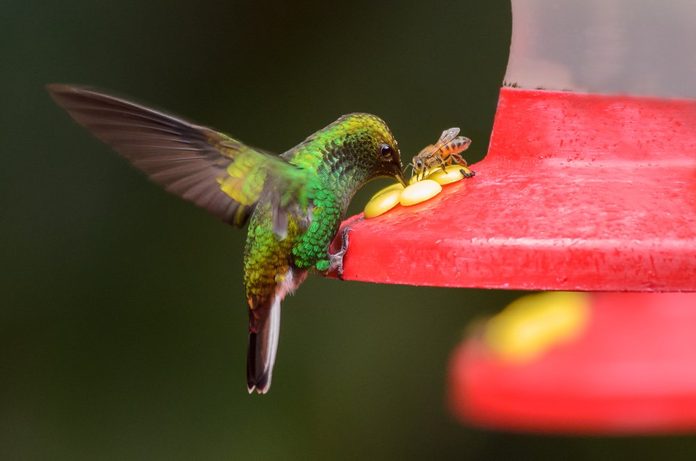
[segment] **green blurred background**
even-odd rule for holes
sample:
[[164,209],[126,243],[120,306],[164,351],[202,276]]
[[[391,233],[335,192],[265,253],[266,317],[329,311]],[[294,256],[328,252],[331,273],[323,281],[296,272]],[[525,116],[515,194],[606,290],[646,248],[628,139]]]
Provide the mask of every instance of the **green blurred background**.
[[[344,113],[363,110],[379,114],[391,125],[406,157],[434,139],[443,128],[456,125],[475,141],[467,157],[475,162],[484,156],[507,57],[511,28],[510,5],[504,1],[443,3],[415,2],[284,3],[280,2],[83,1],[41,2],[3,0],[0,28],[2,98],[0,104],[0,254],[2,258],[0,326],[0,459],[340,459],[344,458],[445,459],[694,459],[696,439],[689,437],[591,439],[516,435],[465,428],[448,413],[444,396],[448,357],[471,319],[499,310],[518,293],[372,285],[311,278],[285,305],[283,330],[272,392],[266,396],[248,396],[245,387],[246,314],[241,279],[241,255],[244,233],[228,228],[198,209],[160,190],[73,122],[51,102],[42,85],[51,82],[86,83],[126,94],[227,132],[251,144],[281,152]],[[355,198],[352,211],[358,211],[372,192],[385,183],[373,183]]]

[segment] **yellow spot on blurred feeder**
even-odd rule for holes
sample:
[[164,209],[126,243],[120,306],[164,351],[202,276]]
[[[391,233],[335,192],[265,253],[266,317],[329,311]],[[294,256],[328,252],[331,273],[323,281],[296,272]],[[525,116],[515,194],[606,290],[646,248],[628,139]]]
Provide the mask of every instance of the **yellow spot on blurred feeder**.
[[572,341],[583,331],[589,316],[588,298],[585,294],[566,292],[549,292],[540,294],[525,296],[513,302],[504,311],[488,320],[484,330],[484,339],[489,348],[502,359],[512,362],[524,363],[535,359],[554,346]]

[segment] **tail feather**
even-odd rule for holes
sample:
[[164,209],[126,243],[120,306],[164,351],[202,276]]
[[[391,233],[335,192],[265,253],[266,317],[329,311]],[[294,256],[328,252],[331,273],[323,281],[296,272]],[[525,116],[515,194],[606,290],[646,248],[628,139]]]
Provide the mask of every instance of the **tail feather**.
[[281,298],[278,294],[274,294],[263,302],[254,305],[249,312],[249,330],[247,364],[247,386],[249,393],[256,392],[263,395],[270,389],[273,368],[277,350],[280,330]]

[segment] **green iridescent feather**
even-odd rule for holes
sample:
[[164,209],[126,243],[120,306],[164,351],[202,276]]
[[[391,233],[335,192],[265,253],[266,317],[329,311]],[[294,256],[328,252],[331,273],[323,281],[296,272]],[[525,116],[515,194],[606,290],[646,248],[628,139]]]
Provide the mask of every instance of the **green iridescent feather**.
[[[325,271],[329,265],[327,257],[328,248],[344,215],[351,198],[362,185],[374,176],[373,171],[380,171],[379,162],[374,155],[383,142],[395,143],[386,125],[377,117],[367,114],[350,114],[312,135],[299,145],[280,156],[299,169],[311,173],[305,186],[311,213],[311,223],[304,227],[307,210],[303,209],[291,217],[290,221],[302,230],[295,235],[290,232],[286,238],[292,240],[291,260],[295,267]],[[246,254],[253,255],[255,246],[271,245],[274,249],[281,247],[273,242],[269,216],[251,221]],[[259,279],[255,272],[273,270],[278,270],[278,266],[268,267],[258,264],[259,258],[246,258],[251,261],[245,264],[246,283],[248,295],[261,293],[266,288],[250,282]],[[270,210],[257,210],[258,214],[266,215]],[[280,254],[279,248],[271,259]],[[261,230],[257,226],[266,228]]]

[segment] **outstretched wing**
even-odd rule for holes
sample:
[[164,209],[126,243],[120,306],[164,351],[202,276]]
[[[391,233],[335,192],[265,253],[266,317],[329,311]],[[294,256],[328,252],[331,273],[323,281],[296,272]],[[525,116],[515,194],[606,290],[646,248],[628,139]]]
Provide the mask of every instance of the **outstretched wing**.
[[240,227],[244,225],[266,185],[271,185],[278,193],[274,205],[278,212],[291,205],[306,204],[303,186],[306,182],[306,173],[278,157],[263,153],[219,132],[143,106],[89,88],[59,84],[52,84],[47,87],[53,99],[79,123],[89,130],[98,138],[109,145],[168,191],[196,204],[226,222]]

